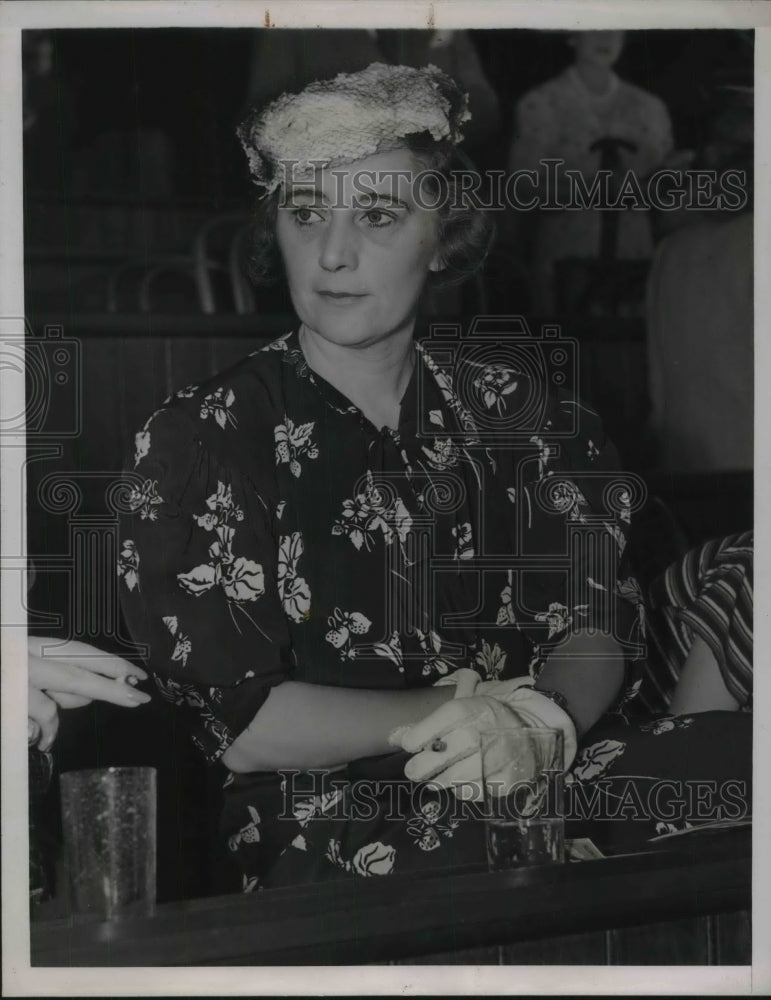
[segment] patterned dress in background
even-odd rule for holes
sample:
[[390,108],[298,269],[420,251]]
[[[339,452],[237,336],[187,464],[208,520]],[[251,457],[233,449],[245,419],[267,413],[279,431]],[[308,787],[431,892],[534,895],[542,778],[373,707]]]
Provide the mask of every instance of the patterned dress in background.
[[[565,395],[548,394],[516,365],[436,362],[429,341],[417,345],[414,374],[403,398],[398,429],[376,428],[347,398],[308,368],[296,334],[289,334],[204,384],[183,389],[165,403],[136,435],[118,569],[125,617],[136,641],[147,644],[147,664],[161,693],[187,721],[197,747],[214,763],[256,714],[274,686],[288,679],[314,684],[392,690],[430,685],[462,666],[473,666],[484,679],[536,676],[550,648],[570,631],[593,625],[614,630],[633,656],[639,651],[638,588],[619,568],[634,502],[596,415]],[[335,775],[226,775],[223,841],[239,868],[242,888],[460,864],[483,857],[478,825],[455,818],[447,796],[411,798],[406,812],[384,806],[384,793],[410,796],[415,790],[403,777],[404,754],[351,763]],[[368,803],[357,795],[368,781],[380,782]],[[500,427],[519,431],[501,440]]]
[[[597,845],[610,852],[638,848],[648,842],[709,826],[749,822],[752,816],[753,716],[753,532],[746,532],[703,543],[672,564],[650,587],[647,620],[647,658],[637,699],[649,714],[632,722],[602,721],[585,739],[571,771],[574,821],[578,819],[580,795],[595,795],[595,815],[581,832],[590,834]],[[737,701],[739,711],[710,711],[670,715],[668,706],[695,638],[700,637],[714,654],[726,687]]]

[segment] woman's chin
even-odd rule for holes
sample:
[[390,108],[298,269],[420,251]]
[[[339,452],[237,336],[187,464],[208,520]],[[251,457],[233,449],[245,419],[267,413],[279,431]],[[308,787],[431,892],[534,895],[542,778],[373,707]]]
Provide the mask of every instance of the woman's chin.
[[414,318],[405,318],[404,322],[392,326],[363,318],[340,315],[336,317],[313,321],[303,320],[303,327],[308,334],[342,347],[364,347],[387,339],[400,333],[414,325]]

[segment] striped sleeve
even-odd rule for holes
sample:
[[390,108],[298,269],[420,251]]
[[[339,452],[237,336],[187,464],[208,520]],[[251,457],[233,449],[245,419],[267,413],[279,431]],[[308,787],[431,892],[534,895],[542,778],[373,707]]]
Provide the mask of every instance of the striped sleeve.
[[753,538],[752,531],[709,542],[689,552],[683,559],[670,567],[651,587],[651,627],[648,636],[650,647],[648,679],[659,695],[668,703],[696,635],[700,636],[713,652],[728,690],[744,710],[752,706],[753,574]]

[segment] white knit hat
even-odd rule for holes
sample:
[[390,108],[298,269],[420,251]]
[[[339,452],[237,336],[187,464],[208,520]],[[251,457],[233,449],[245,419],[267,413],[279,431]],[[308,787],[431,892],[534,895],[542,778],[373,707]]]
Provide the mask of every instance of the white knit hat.
[[408,135],[428,133],[436,140],[448,140],[455,145],[462,140],[460,125],[470,119],[467,95],[462,93],[452,79],[432,64],[422,69],[373,63],[366,70],[350,74],[341,73],[332,80],[314,82],[298,94],[284,94],[263,110],[255,109],[239,127],[237,133],[246,153],[253,180],[270,194],[279,186],[288,170],[295,179],[306,179],[320,166],[336,166],[400,147]]

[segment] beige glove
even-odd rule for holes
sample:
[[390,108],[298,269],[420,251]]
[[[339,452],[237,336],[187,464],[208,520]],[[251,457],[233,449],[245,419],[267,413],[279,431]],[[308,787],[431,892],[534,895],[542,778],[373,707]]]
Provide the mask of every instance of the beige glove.
[[577,752],[577,735],[575,725],[569,714],[551,697],[535,688],[530,677],[522,677],[504,681],[482,681],[476,671],[469,668],[462,668],[436,682],[436,686],[456,684],[456,698],[475,696],[485,696],[497,699],[515,710],[525,724],[531,727],[544,727],[563,730],[564,767],[566,771],[571,765]]
[[[454,700],[445,703],[424,719],[398,734],[399,745],[414,756],[405,765],[405,775],[414,782],[430,781],[440,787],[451,789],[459,798],[480,800],[482,796],[482,763],[480,749],[481,735],[497,729],[546,727],[560,729],[564,737],[564,769],[571,764],[576,752],[576,732],[570,716],[557,704],[531,688],[529,678],[520,678],[510,681],[481,682],[474,671],[463,669],[444,679],[441,683],[455,683],[458,691]],[[500,761],[495,774],[506,781],[530,781],[547,763],[537,758],[538,748],[532,743],[527,752],[528,759],[513,760],[504,753],[505,741],[502,736]]]

